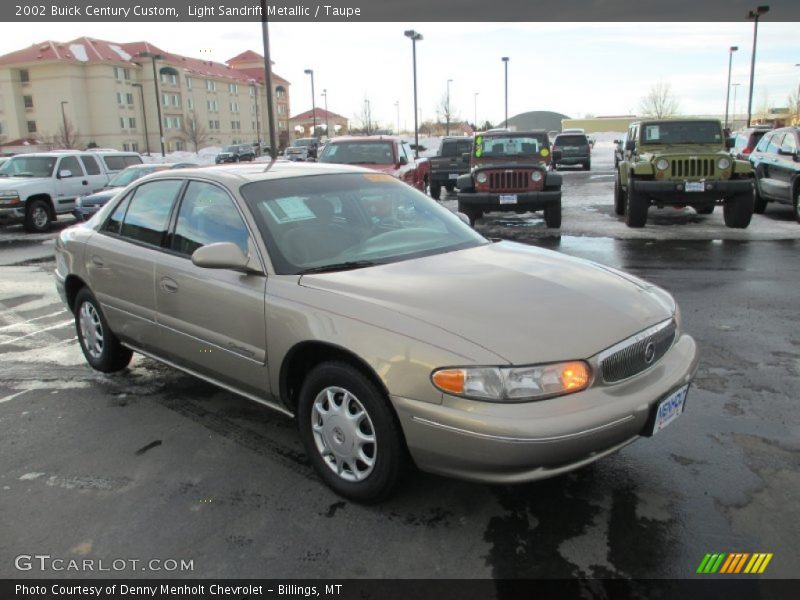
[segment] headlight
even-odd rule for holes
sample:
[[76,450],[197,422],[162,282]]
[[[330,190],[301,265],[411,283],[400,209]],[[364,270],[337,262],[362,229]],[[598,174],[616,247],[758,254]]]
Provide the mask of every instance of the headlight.
[[531,173],[531,178],[533,181],[538,182],[542,180],[542,174],[540,171],[536,170]]
[[487,179],[487,177],[486,173],[482,172],[476,176],[476,180],[480,183],[486,183]]
[[721,170],[726,170],[731,167],[731,163],[730,159],[724,157],[719,159],[717,163],[717,167]]
[[7,190],[5,191],[0,191],[0,198],[10,198],[19,197],[19,192],[14,190]]
[[437,388],[446,393],[474,399],[498,402],[519,402],[543,399],[580,391],[588,387],[591,380],[591,369],[585,361],[570,361],[561,363],[509,368],[503,367],[477,367],[440,369],[432,373],[432,381]]
[[661,158],[661,159],[657,160],[655,165],[658,170],[663,171],[667,170],[669,166],[669,163],[667,159]]

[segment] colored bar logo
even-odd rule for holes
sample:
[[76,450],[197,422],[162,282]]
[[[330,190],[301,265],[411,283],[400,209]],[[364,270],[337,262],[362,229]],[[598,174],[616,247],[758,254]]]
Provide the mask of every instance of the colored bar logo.
[[708,553],[703,559],[697,569],[696,573],[701,574],[762,574],[773,557],[773,553]]

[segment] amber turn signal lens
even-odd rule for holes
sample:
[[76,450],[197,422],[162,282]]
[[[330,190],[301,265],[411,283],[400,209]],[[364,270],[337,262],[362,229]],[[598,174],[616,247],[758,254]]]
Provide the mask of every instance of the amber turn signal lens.
[[441,390],[455,394],[459,394],[463,393],[466,379],[466,372],[462,369],[448,369],[436,371],[432,376],[433,382]]
[[574,362],[564,363],[561,367],[560,379],[565,390],[576,391],[582,389],[588,385],[590,377],[590,372],[587,364],[579,360]]

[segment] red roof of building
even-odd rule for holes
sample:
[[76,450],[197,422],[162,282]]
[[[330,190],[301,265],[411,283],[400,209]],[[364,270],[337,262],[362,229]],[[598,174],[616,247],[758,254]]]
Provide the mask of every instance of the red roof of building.
[[28,146],[49,145],[50,143],[40,139],[36,138],[19,138],[11,141],[0,144],[0,147],[7,147]]
[[[81,37],[68,42],[45,41],[0,57],[0,66],[43,61],[66,61],[84,63],[112,62],[118,64],[141,64],[149,59],[138,55],[144,52],[161,56],[163,61],[172,66],[184,69],[190,74],[207,77],[230,79],[245,83],[253,79],[263,83],[264,79],[263,69],[237,69],[222,63],[174,54],[163,50],[145,41],[125,43],[117,43],[85,37]],[[273,73],[274,83],[289,84],[287,80]],[[259,58],[255,52],[247,51],[234,58],[240,58],[251,54]]]
[[259,60],[263,60],[263,56],[262,56],[251,50],[246,50],[238,55],[226,61],[229,65],[230,63],[243,62],[250,62]]
[[[338,118],[347,120],[346,118],[338,114],[328,111],[316,106],[315,110],[316,114],[316,118],[324,120],[326,116],[330,119]],[[309,110],[291,117],[290,120],[295,120],[312,119],[312,109]]]

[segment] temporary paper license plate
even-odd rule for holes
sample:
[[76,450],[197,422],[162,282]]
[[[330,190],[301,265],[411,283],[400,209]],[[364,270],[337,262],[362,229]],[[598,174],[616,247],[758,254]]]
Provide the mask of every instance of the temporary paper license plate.
[[689,385],[687,384],[671,394],[666,398],[660,402],[656,410],[656,415],[652,432],[653,436],[663,429],[682,414],[688,392]]
[[449,175],[449,179],[453,180],[458,179],[459,175],[456,173],[452,173],[450,174]]
[[517,204],[517,196],[515,193],[510,195],[499,195],[499,204]]
[[703,192],[705,188],[703,182],[688,182],[684,185],[687,192]]

